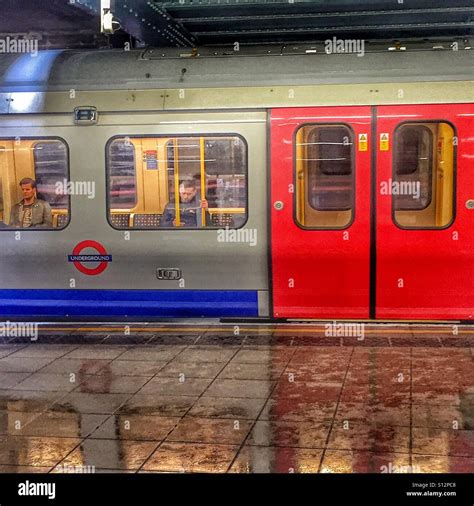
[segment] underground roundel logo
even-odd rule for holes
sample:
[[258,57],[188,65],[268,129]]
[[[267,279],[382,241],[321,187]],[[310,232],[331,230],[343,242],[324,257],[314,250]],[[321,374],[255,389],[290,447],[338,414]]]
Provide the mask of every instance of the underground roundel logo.
[[[90,240],[86,240],[77,244],[73,250],[72,255],[68,255],[68,261],[73,263],[76,268],[82,273],[86,275],[99,275],[107,268],[108,263],[112,261],[112,255],[107,254],[105,247],[97,241]],[[95,254],[82,254],[83,250],[88,249],[94,249],[97,253]],[[92,263],[97,265],[88,268],[87,263]]]

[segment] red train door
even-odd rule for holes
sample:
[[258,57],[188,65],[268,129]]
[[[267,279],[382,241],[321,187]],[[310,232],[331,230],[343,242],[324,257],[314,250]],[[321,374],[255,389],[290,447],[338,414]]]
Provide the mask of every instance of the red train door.
[[401,319],[474,319],[474,104],[448,104],[442,105],[382,106],[377,108],[377,138],[376,273],[376,316],[380,318]]
[[371,177],[371,107],[330,107],[274,109],[271,113],[271,219],[273,310],[274,317],[295,318],[369,318],[370,289],[370,200]]

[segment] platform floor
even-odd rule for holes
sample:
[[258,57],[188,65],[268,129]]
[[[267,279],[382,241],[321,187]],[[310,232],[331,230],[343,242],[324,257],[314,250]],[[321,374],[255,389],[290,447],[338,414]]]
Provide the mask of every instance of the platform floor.
[[144,324],[125,329],[121,325],[75,327],[42,325],[37,338],[3,337],[0,346],[0,472],[250,472],[371,473],[399,472],[446,473],[474,472],[474,328],[445,326],[366,326],[363,335],[333,335],[324,324],[317,326],[171,326]]

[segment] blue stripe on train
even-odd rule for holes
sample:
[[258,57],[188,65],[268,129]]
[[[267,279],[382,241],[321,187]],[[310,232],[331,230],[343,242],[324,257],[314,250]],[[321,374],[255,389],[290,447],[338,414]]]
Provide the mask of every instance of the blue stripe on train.
[[234,291],[199,290],[73,290],[4,289],[0,291],[0,317],[22,316],[26,317],[43,316],[133,316],[156,317],[246,317],[258,316],[258,298],[257,291],[238,290]]

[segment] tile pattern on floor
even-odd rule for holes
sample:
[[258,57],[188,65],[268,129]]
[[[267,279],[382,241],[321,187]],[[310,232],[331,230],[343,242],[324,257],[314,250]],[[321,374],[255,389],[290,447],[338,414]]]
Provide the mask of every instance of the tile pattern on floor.
[[37,343],[13,339],[0,346],[0,472],[51,472],[94,466],[96,472],[369,473],[377,472],[474,473],[474,343],[469,335],[462,335],[462,345],[435,327],[417,342],[417,335],[395,327],[390,335],[381,331],[362,342],[345,338],[331,338],[295,331],[291,336],[276,325],[271,333],[234,336],[211,328],[198,334],[177,332],[170,334],[148,331],[145,324],[144,331],[122,338],[111,331],[99,332],[80,327],[71,335],[43,331]]

